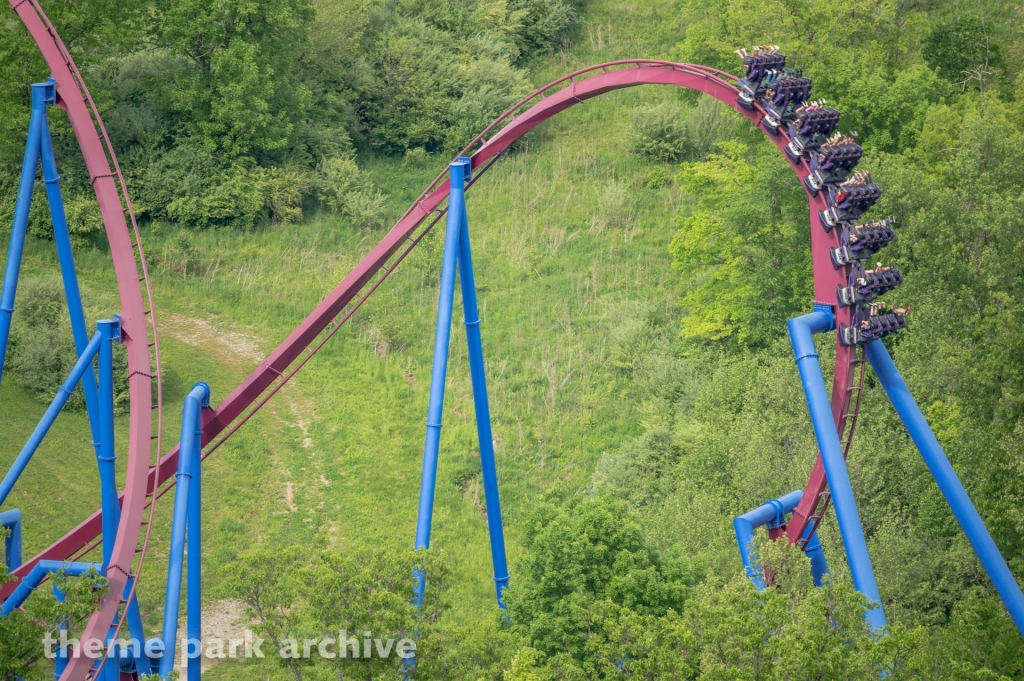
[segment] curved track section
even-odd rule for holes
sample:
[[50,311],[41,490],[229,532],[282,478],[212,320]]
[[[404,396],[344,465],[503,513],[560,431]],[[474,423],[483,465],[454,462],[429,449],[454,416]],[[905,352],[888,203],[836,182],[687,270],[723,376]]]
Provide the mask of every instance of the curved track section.
[[[102,144],[86,103],[82,81],[73,77],[70,59],[33,0],[10,0],[37,41],[53,73],[87,161],[106,224],[122,297],[132,379],[132,429],[127,486],[122,499],[123,512],[111,577],[111,594],[118,594],[130,570],[149,493],[151,504],[172,486],[179,451],[175,446],[151,468],[148,459],[151,419],[149,359],[145,343],[146,322],[134,252],[115,183]],[[216,409],[205,413],[203,431],[204,457],[209,455],[274,395],[356,311],[445,213],[448,191],[447,168],[426,189],[385,237],[288,337]],[[772,134],[762,125],[764,111],[757,106],[750,112],[737,105],[736,77],[708,67],[651,60],[630,60],[606,63],[574,72],[534,92],[501,116],[458,155],[471,156],[474,182],[525,133],[566,109],[613,90],[648,84],[672,85],[702,92],[727,104],[763,130],[780,151],[790,142],[786,133]],[[823,192],[816,196],[808,194],[815,301],[833,305],[837,285],[845,285],[843,273],[832,266],[828,248],[838,245],[837,230],[825,231],[818,212],[827,208]],[[831,405],[838,430],[847,442],[852,435],[851,395],[856,391],[854,372],[859,369],[853,348],[838,343]],[[827,502],[824,471],[819,456],[803,499],[787,529],[792,542],[800,537],[807,522],[817,522]],[[99,511],[27,564],[43,559],[68,559],[90,545],[101,532],[101,516]],[[118,598],[110,595],[90,622],[86,635],[102,637],[106,624],[115,620]],[[61,680],[78,681],[89,674],[87,661],[70,665]],[[836,323],[851,324],[852,308],[837,307]],[[810,171],[803,162],[786,159],[800,180]]]
[[[144,255],[134,214],[115,155],[94,103],[73,60],[36,0],[10,0],[12,6],[37,44],[56,84],[57,104],[66,111],[85,161],[103,219],[112,257],[121,303],[122,338],[127,350],[130,397],[130,422],[127,468],[120,523],[108,572],[110,590],[87,625],[83,638],[105,639],[110,623],[119,620],[121,597],[129,580],[136,572],[142,522],[147,502],[147,486],[154,441],[157,453],[161,449],[159,428],[162,414],[160,394],[159,350],[152,297]],[[91,536],[71,534],[49,550],[49,554],[69,558],[93,547],[98,531]],[[70,662],[65,678],[85,678],[92,661],[82,658]],[[41,559],[42,555],[27,562],[16,571],[16,576],[23,577]],[[158,387],[155,405],[152,394],[154,378]],[[154,411],[159,432],[153,434]],[[8,583],[4,596],[16,584]]]

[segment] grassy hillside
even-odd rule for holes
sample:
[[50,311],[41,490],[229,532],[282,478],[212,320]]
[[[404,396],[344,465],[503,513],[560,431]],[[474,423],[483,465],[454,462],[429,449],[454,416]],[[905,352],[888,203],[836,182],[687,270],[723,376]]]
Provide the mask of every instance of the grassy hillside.
[[[624,132],[631,107],[677,94],[649,89],[618,92],[570,111],[544,127],[469,192],[469,208],[510,559],[518,557],[517,522],[536,499],[569,496],[585,491],[597,456],[639,433],[645,415],[627,370],[636,326],[652,319],[668,329],[677,314],[667,245],[674,231],[671,218],[686,201],[674,188],[645,188],[650,163],[624,152]],[[414,534],[437,297],[441,234],[433,234],[285,391],[208,461],[204,472],[209,600],[218,598],[216,567],[253,540],[302,543],[323,530],[340,546],[408,545]],[[188,234],[163,224],[146,229],[144,240],[153,268],[165,374],[165,440],[177,441],[181,399],[197,379],[211,384],[214,404],[234,387],[354,265],[385,232],[356,229],[326,215],[306,223],[247,232],[215,231]],[[457,573],[455,619],[469,621],[490,611],[493,591],[464,334],[454,325],[433,542],[451,556]],[[26,513],[26,551],[38,550],[70,527],[97,502],[83,412],[64,414],[18,486],[19,504]],[[366,164],[376,183],[390,192],[391,215],[399,214],[445,162],[433,157],[412,166],[401,159],[373,157]],[[158,625],[171,499],[163,498],[143,590],[148,623]],[[632,54],[631,43],[604,27],[599,51],[582,46],[538,67],[537,82],[587,63]],[[5,437],[0,467],[8,464],[44,409],[9,380],[3,386],[2,403],[19,406]],[[112,284],[104,254],[98,251],[79,254],[80,276],[88,295],[98,297]],[[25,276],[43,276],[57,267],[51,243],[33,241],[26,257]],[[55,506],[53,496],[71,486],[75,506]]]

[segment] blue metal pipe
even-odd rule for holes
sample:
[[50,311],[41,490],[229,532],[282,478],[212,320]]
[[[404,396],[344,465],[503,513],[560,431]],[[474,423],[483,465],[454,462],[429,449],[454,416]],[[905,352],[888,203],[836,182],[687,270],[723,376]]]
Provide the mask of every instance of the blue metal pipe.
[[[500,607],[505,608],[503,593],[508,585],[509,578],[492,432],[479,317],[467,213],[463,196],[462,204],[463,208],[458,265],[463,301],[468,352],[479,444],[489,532],[497,600]],[[452,192],[457,190],[453,184]],[[464,192],[460,186],[457,191]]]
[[[120,319],[109,319],[97,322],[97,329],[101,336],[101,344],[99,350],[99,396],[97,400],[95,424],[99,431],[97,455],[101,490],[103,555],[104,563],[109,565],[118,528],[120,512],[116,479],[115,463],[116,459],[115,446],[113,376],[113,342],[120,339]],[[86,375],[93,374],[90,367]]]
[[1024,635],[1024,596],[953,468],[882,342],[877,340],[865,345],[866,356],[882,386],[903,422],[956,518],[976,553],[1019,631]]
[[[54,678],[58,680],[66,668],[69,659],[67,650],[61,647],[58,641],[56,649]],[[53,590],[56,600],[61,603],[65,603],[66,595],[54,583]],[[58,631],[66,632],[69,628],[69,624],[66,617],[58,625]]]
[[[73,252],[52,141],[45,112],[40,123],[40,142],[42,173],[51,215],[55,241],[65,290],[73,338],[77,353],[81,354],[88,343],[89,338],[75,266]],[[82,386],[94,442],[99,457],[101,435],[98,421],[99,415],[96,377],[90,369],[83,377]]]
[[103,565],[95,563],[67,562],[44,560],[38,562],[6,600],[0,608],[0,616],[6,616],[23,605],[25,601],[35,590],[45,578],[52,574],[63,571],[65,575],[77,577],[85,574],[90,570],[94,570],[101,575],[103,571]]
[[[452,189],[449,198],[446,223],[445,244],[439,289],[439,298],[428,412],[415,545],[416,550],[429,548],[440,436],[442,421],[447,364],[448,360],[459,240],[461,229],[462,215],[465,210],[463,190],[468,163],[457,161],[450,164],[450,181]],[[423,572],[419,569],[415,573],[417,581],[414,603],[421,605],[425,586]]]
[[[188,501],[188,524],[187,601],[186,626],[188,639],[202,640],[201,622],[202,602],[202,481],[201,477],[202,431],[201,406],[209,406],[210,388],[204,383],[198,383],[193,388],[192,394],[197,395],[200,401],[200,411],[197,415],[193,427],[193,438],[191,450],[193,476]],[[188,681],[200,681],[202,657],[192,657],[188,659],[187,674]]]
[[759,566],[754,566],[754,558],[751,554],[752,541],[754,537],[754,530],[758,527],[771,523],[784,524],[786,517],[797,505],[802,497],[803,491],[797,490],[777,499],[771,500],[751,511],[736,517],[733,522],[734,529],[742,562],[747,576],[759,590],[763,590],[766,586]]
[[[815,585],[819,587],[823,585],[825,577],[830,576],[830,572],[820,539],[816,531],[804,542],[803,549],[805,554],[809,558],[812,576]],[[808,527],[805,533],[810,532],[812,525],[808,523]]]
[[[189,527],[192,485],[197,483],[199,471],[196,467],[198,441],[195,434],[196,429],[201,431],[201,407],[209,398],[209,387],[201,383],[195,385],[184,402],[172,523],[167,585],[163,625],[163,656],[160,662],[159,673],[166,680],[173,670],[186,536],[193,534],[193,528]],[[192,577],[192,542],[190,541],[189,577]],[[194,585],[190,582],[188,605],[191,614],[191,592]]]
[[27,442],[0,484],[0,504],[3,504],[19,477],[29,462],[44,437],[83,375],[91,366],[92,361],[98,351],[102,341],[102,334],[98,331],[92,339],[72,369],[68,377],[49,406]]
[[45,116],[47,101],[53,97],[53,89],[50,83],[32,85],[32,109],[25,153],[16,204],[2,290],[0,290],[0,380],[2,380],[2,371],[5,361],[21,263],[40,151],[39,140],[42,122]]
[[22,515],[20,509],[13,509],[0,513],[0,527],[9,530],[9,534],[5,539],[5,559],[7,571],[11,572],[21,565],[23,560],[22,547]]
[[[120,521],[120,513],[115,465],[116,459],[114,413],[113,367],[113,344],[120,341],[120,318],[115,315],[114,319],[101,320],[97,322],[97,331],[103,336],[98,354],[99,388],[96,405],[95,417],[90,419],[98,430],[97,455],[101,492],[103,555],[105,565],[109,565]],[[127,605],[127,621],[131,637],[140,641],[145,641],[145,633],[137,598],[133,597]],[[136,648],[131,651],[137,665],[143,664],[143,656],[140,649]],[[123,593],[126,598],[131,592],[132,583],[129,579]],[[92,375],[91,369],[85,373],[87,377]]]
[[825,471],[855,588],[877,605],[866,613],[872,631],[884,627],[886,622],[874,573],[843,453],[812,334],[834,329],[834,316],[830,308],[816,305],[815,312],[789,320],[787,325]]
[[[97,321],[97,332],[101,334],[102,340],[98,353],[99,389],[96,404],[95,417],[90,419],[100,432],[97,442],[97,456],[101,490],[103,554],[105,566],[110,562],[120,520],[120,509],[115,466],[116,458],[114,416],[113,366],[113,344],[120,341],[120,317],[115,315],[113,319]],[[131,637],[141,641],[145,640],[144,628],[137,598],[133,597],[127,606],[127,620]],[[140,651],[132,650],[137,664],[142,664],[143,657]],[[131,593],[132,581],[128,580],[124,592],[125,598]],[[90,369],[85,375],[89,378],[92,374]]]

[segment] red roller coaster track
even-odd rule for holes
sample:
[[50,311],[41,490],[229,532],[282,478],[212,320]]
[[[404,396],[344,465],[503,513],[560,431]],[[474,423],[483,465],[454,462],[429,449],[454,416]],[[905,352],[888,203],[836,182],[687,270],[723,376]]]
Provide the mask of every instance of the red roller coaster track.
[[[9,0],[35,40],[56,82],[59,105],[67,112],[83,154],[103,217],[120,292],[124,333],[128,352],[131,400],[127,477],[121,500],[122,514],[108,576],[111,590],[89,622],[83,637],[105,639],[110,622],[117,621],[121,596],[129,578],[139,576],[152,523],[141,534],[146,515],[151,519],[155,501],[173,485],[178,453],[176,446],[152,464],[153,443],[160,452],[159,352],[149,284],[139,233],[121,174],[100,117],[77,68],[36,0]],[[385,237],[288,337],[224,401],[204,415],[204,458],[226,440],[283,386],[355,312],[445,213],[448,191],[447,168],[426,189]],[[472,157],[474,183],[518,139],[545,120],[581,102],[613,90],[645,84],[673,85],[702,92],[731,106],[761,129],[764,113],[759,107],[750,113],[737,105],[736,77],[709,67],[650,60],[628,60],[607,63],[574,72],[541,88],[509,109],[458,155]],[[824,192],[808,196],[815,300],[831,305],[837,286],[847,283],[830,262],[829,248],[837,246],[838,230],[824,230],[818,212],[826,208]],[[863,381],[863,364],[851,348],[838,343],[831,404],[838,431],[848,450],[860,400],[850,400]],[[40,559],[64,560],[83,555],[94,547],[101,532],[101,512],[96,512],[59,540],[15,571],[15,577],[24,577]],[[786,530],[791,542],[800,539],[808,522],[818,522],[827,503],[826,480],[819,456],[802,500]],[[92,661],[84,657],[71,661],[60,679],[79,681],[89,676]],[[790,140],[782,130],[767,137],[781,150]],[[852,308],[836,308],[836,322],[849,325]],[[803,164],[787,159],[799,179],[810,172]],[[156,404],[151,397],[153,379],[158,383]],[[6,597],[17,583],[11,582],[0,593]],[[157,435],[152,434],[154,410],[157,414]]]

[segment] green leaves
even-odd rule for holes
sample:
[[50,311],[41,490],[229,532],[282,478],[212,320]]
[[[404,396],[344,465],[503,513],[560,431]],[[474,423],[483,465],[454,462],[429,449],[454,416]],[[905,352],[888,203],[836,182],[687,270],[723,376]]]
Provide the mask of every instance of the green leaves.
[[301,120],[310,101],[310,91],[295,82],[295,69],[313,9],[305,0],[270,2],[238,0],[219,0],[215,2],[157,2],[151,30],[157,44],[185,57],[191,62],[191,69],[176,74],[176,86],[172,98],[176,109],[183,114],[185,130],[211,148],[219,149],[233,157],[279,151],[290,141],[296,124]]
[[[97,574],[94,569],[79,577],[69,577],[61,571],[51,577],[52,585],[64,594],[63,602],[58,601],[49,587],[37,591],[28,598],[22,609],[0,619],[0,679],[25,679],[29,681],[40,681],[52,677],[52,662],[44,658],[47,652],[44,643],[45,637],[58,638],[57,625],[69,621],[71,629],[69,636],[73,637],[78,633],[81,621],[93,612],[98,601],[106,592],[107,580]],[[8,580],[8,572],[0,565],[0,585]]]
[[[351,674],[369,678],[385,678],[400,672],[404,659],[389,645],[385,656],[377,646],[365,656],[364,638],[391,639],[418,639],[427,658],[444,654],[432,642],[445,640],[433,630],[448,604],[450,569],[444,558],[432,553],[382,549],[352,552],[329,549],[319,539],[309,547],[292,546],[284,548],[259,545],[243,553],[225,569],[225,590],[245,603],[255,633],[267,639],[268,655],[299,681],[307,674],[314,678],[345,678]],[[292,654],[298,640],[354,639],[357,654],[335,655],[344,643],[332,643],[326,648],[328,655],[301,656]],[[427,571],[427,587],[423,606],[418,611],[412,604],[414,568]]]
[[719,142],[724,153],[710,155],[706,161],[684,164],[676,178],[684,192],[696,198],[695,211],[676,220],[679,227],[670,247],[674,267],[679,273],[684,295],[681,302],[686,311],[681,336],[686,340],[723,341],[734,347],[761,347],[777,336],[780,326],[812,297],[805,201],[796,178],[787,178],[788,168],[774,147],[763,142],[752,146],[735,140]]

